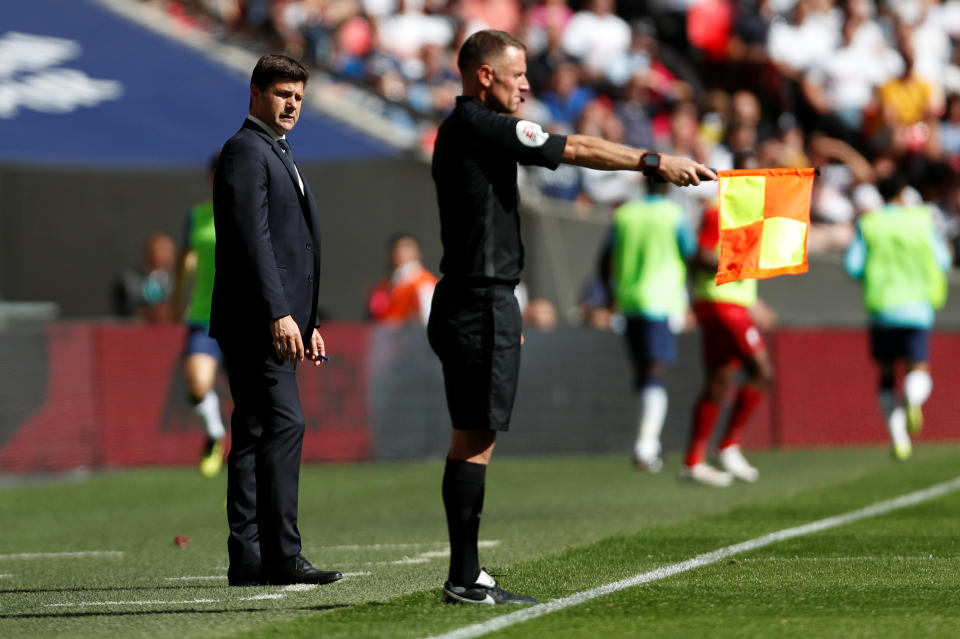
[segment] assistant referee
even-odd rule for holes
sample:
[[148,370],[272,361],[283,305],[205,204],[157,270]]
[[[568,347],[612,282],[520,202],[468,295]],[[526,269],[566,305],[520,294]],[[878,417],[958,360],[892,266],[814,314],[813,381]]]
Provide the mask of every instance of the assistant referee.
[[462,76],[463,94],[457,98],[455,109],[439,128],[431,167],[439,204],[443,256],[440,267],[443,277],[436,287],[428,327],[429,343],[441,361],[453,433],[443,479],[442,491],[451,546],[449,576],[443,588],[445,601],[461,603],[502,604],[536,603],[533,598],[507,592],[479,565],[477,545],[486,474],[498,431],[507,431],[516,393],[522,340],[520,311],[512,290],[521,278],[524,255],[520,227],[517,163],[556,168],[561,162],[601,170],[641,170],[683,187],[717,177],[708,167],[686,158],[646,152],[587,135],[562,136],[546,133],[538,124],[505,115],[516,112],[528,87],[525,45],[506,32],[485,29],[470,36],[459,49],[458,66]]

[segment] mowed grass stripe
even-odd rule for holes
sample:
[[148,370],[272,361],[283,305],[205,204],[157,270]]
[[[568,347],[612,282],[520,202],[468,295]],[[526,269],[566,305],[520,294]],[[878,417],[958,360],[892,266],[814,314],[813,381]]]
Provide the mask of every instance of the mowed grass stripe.
[[697,556],[685,561],[659,568],[579,593],[526,608],[482,622],[439,635],[434,635],[429,639],[469,639],[486,635],[492,632],[623,590],[707,566],[737,555],[798,537],[805,536],[916,505],[945,495],[960,490],[960,477],[883,502],[876,503],[860,509],[772,533]]

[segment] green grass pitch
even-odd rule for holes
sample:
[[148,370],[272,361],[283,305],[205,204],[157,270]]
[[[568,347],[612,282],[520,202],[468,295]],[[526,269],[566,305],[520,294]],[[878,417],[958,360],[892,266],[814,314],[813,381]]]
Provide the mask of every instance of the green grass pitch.
[[[446,575],[445,527],[440,496],[441,460],[409,463],[376,463],[304,467],[301,485],[300,523],[306,557],[319,567],[341,569],[347,576],[342,582],[313,589],[226,587],[224,477],[207,481],[192,469],[157,469],[102,473],[89,477],[0,482],[0,637],[177,637],[401,637],[429,637],[462,628],[518,609],[441,605],[439,588]],[[857,448],[751,453],[762,477],[758,483],[719,490],[677,481],[678,459],[672,456],[659,476],[637,473],[623,456],[498,458],[489,471],[480,560],[507,588],[546,600],[564,597],[777,531],[854,510],[960,476],[960,446],[919,446],[908,463],[894,463],[884,448]],[[490,635],[500,637],[941,637],[960,635],[960,493],[952,493],[900,510],[774,544],[513,625]],[[185,549],[173,544],[176,534],[190,537]]]

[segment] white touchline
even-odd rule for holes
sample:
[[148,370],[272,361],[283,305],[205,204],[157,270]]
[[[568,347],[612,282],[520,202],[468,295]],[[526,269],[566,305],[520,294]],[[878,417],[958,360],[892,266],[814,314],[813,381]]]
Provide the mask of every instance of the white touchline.
[[592,589],[536,605],[439,635],[432,636],[427,639],[467,639],[480,636],[609,594],[712,564],[737,554],[751,551],[771,544],[814,533],[884,514],[921,503],[942,496],[960,489],[960,477],[886,501],[876,503],[866,507],[799,526],[782,530],[700,555],[682,562],[666,566]]
[[313,590],[319,586],[317,584],[297,583],[293,584],[287,585],[282,588],[282,591],[287,592],[301,592]]
[[100,557],[121,557],[125,554],[121,551],[78,551],[74,552],[60,552],[38,553],[20,553],[0,555],[0,560],[9,559],[17,560],[26,559],[61,558]]
[[74,602],[66,603],[44,604],[44,607],[76,607],[99,606],[122,605],[173,605],[203,603],[219,603],[218,599],[194,599],[190,600],[171,601],[159,600],[143,600],[121,601]]

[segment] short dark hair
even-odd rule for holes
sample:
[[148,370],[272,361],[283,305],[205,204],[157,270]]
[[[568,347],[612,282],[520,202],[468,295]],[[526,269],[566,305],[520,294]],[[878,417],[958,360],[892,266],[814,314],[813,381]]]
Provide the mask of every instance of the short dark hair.
[[488,29],[479,31],[471,35],[461,46],[458,56],[457,64],[462,76],[466,75],[485,63],[489,63],[509,47],[515,47],[526,52],[526,45],[509,33],[497,30]]
[[269,54],[261,57],[254,68],[251,79],[251,84],[257,86],[261,91],[266,90],[269,86],[278,81],[302,82],[306,86],[309,74],[305,67],[299,62],[285,55]]
[[907,185],[907,178],[902,174],[899,168],[890,175],[880,180],[877,186],[878,191],[885,202],[890,203],[900,194]]

